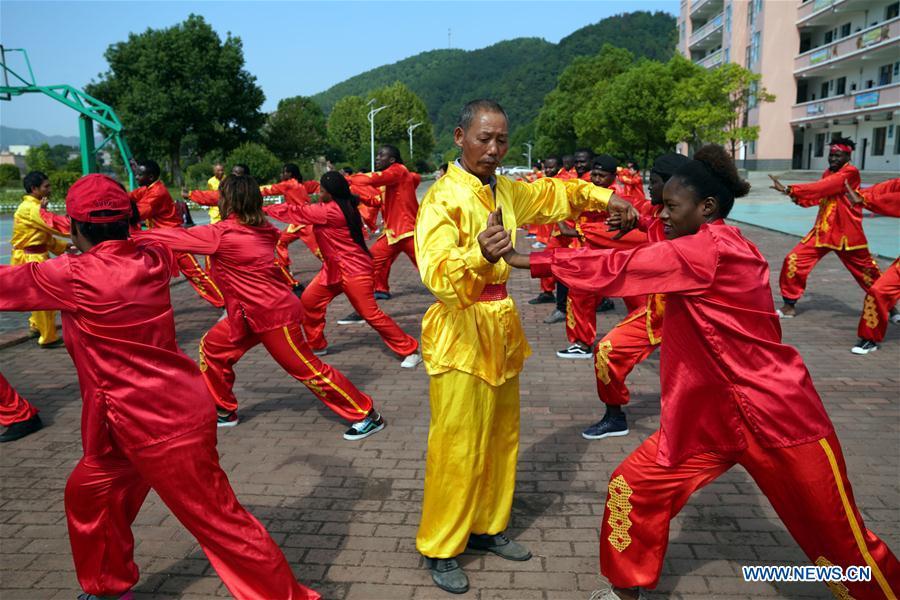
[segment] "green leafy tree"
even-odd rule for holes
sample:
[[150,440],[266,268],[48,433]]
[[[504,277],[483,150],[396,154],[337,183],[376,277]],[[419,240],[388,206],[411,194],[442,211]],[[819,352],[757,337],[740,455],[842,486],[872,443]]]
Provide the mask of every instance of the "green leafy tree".
[[57,199],[64,199],[70,187],[82,176],[80,171],[69,171],[59,170],[49,174],[52,190],[53,197]]
[[733,156],[739,143],[752,141],[758,138],[760,126],[747,126],[747,113],[753,102],[772,102],[775,97],[759,85],[761,76],[733,63],[728,63],[715,69],[709,70],[699,69],[690,76],[679,81],[673,89],[670,105],[670,125],[665,133],[671,142],[686,142],[694,149],[705,143],[729,144]]
[[266,147],[283,161],[307,162],[325,153],[327,146],[327,133],[326,120],[322,109],[308,97],[298,96],[279,101],[276,111],[270,115],[263,129],[263,139]]
[[18,184],[22,177],[22,176],[17,166],[13,164],[0,164],[0,186],[6,186],[14,184]]
[[[424,159],[429,157],[435,143],[432,126],[424,102],[404,84],[398,81],[391,85],[375,90],[369,94],[369,98],[375,99],[375,106],[387,106],[389,107],[375,116],[375,141],[376,147],[381,144],[392,144],[398,147],[406,163],[411,166],[415,159]],[[409,157],[409,140],[408,127],[411,123],[422,123],[413,132],[413,149],[414,157]]]
[[224,41],[201,16],[191,14],[183,23],[164,29],[147,29],[144,33],[130,34],[127,41],[112,44],[104,54],[110,70],[100,75],[100,80],[87,86],[87,91],[115,108],[126,129],[129,144],[137,156],[166,157],[174,182],[181,183],[181,162],[185,137],[192,136],[198,155],[220,148],[228,151],[257,133],[266,118],[260,110],[265,95],[255,82],[255,77],[245,70],[241,39],[229,34]]
[[250,168],[252,176],[261,184],[269,183],[276,179],[281,172],[282,161],[262,144],[251,142],[247,142],[234,149],[227,157],[226,163],[229,168],[238,163],[245,164]]
[[559,76],[557,87],[546,96],[535,125],[536,145],[536,153],[543,155],[553,153],[570,153],[585,142],[579,138],[575,128],[574,115],[590,101],[597,88],[608,84],[613,78],[627,70],[632,65],[634,58],[630,51],[605,44],[597,55],[590,57],[577,57]]
[[57,168],[53,161],[51,154],[51,150],[49,145],[45,143],[38,146],[33,146],[28,149],[25,156],[25,163],[28,171],[41,171],[48,175]]
[[355,169],[364,164],[368,164],[369,148],[369,125],[366,117],[368,109],[364,99],[358,96],[348,96],[336,102],[327,122],[327,138],[330,146],[336,150],[334,158],[348,163]]

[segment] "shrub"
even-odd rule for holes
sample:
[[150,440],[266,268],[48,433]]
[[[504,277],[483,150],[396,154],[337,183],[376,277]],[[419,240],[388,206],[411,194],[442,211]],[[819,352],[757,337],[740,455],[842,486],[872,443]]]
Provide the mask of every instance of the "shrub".
[[0,186],[8,186],[22,179],[22,176],[17,166],[10,164],[0,164]]
[[282,163],[274,154],[261,144],[249,142],[236,147],[226,158],[226,168],[228,173],[235,163],[245,164],[250,168],[252,176],[261,184],[268,183],[276,179],[281,171]]
[[81,177],[80,173],[72,171],[55,171],[48,174],[52,188],[52,195],[55,200],[59,200],[64,199],[66,194],[71,186]]

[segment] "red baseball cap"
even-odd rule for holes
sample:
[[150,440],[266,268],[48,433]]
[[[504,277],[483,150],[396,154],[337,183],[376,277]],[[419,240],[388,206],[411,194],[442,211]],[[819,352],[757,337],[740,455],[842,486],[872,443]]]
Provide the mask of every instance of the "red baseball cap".
[[[117,221],[130,218],[132,214],[131,201],[128,194],[120,183],[105,175],[99,174],[89,174],[76,181],[70,188],[66,197],[66,213],[72,218],[80,222],[103,223]],[[112,214],[102,216],[92,215],[95,211],[116,211]]]

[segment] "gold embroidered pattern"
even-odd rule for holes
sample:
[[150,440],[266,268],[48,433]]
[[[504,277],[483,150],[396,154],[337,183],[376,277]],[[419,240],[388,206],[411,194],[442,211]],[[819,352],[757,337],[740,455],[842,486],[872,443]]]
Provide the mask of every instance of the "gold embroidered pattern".
[[797,269],[797,254],[792,252],[788,255],[787,260],[787,278],[790,279],[795,277]]
[[208,332],[201,337],[201,340],[199,346],[199,368],[202,373],[206,371],[208,367],[206,360],[204,349],[205,338],[208,334]]
[[596,347],[595,364],[596,377],[602,382],[607,385],[610,383],[609,366],[609,355],[613,348],[613,347],[610,341],[603,341]]
[[870,295],[866,295],[864,302],[863,313],[863,318],[869,328],[875,329],[879,323],[877,308],[874,297]]
[[574,312],[572,308],[572,301],[571,296],[568,296],[566,306],[566,323],[569,328],[574,329],[576,325],[575,319]]
[[[853,600],[852,596],[849,593],[848,588],[839,582],[832,581],[825,583],[837,600]],[[832,562],[821,556],[816,559],[815,564],[821,567],[827,567],[834,566]]]
[[824,232],[828,232],[830,229],[830,223],[829,221],[832,214],[834,212],[835,204],[834,200],[830,198],[822,201],[820,211],[821,217],[819,221],[820,225],[820,229]]
[[621,474],[610,481],[608,488],[608,496],[607,507],[609,511],[609,517],[607,522],[612,529],[608,539],[611,545],[620,552],[624,551],[630,544],[632,540],[628,532],[632,524],[629,517],[632,508],[629,499],[633,492]]

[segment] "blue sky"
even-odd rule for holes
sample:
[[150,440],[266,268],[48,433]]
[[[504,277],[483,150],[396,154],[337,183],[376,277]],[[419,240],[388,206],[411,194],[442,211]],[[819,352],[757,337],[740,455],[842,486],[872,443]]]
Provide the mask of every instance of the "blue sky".
[[[263,109],[272,111],[281,97],[314,94],[360,72],[434,48],[446,48],[448,28],[452,30],[451,47],[472,50],[514,37],[531,36],[554,42],[581,27],[626,10],[662,10],[676,14],[679,0],[526,2],[427,1],[411,2],[276,2],[218,1],[196,2],[82,2],[0,1],[0,41],[7,48],[26,48],[39,84],[67,83],[81,88],[108,68],[102,54],[110,44],[127,39],[128,33],[172,26],[192,13],[201,14],[223,38],[228,31],[242,38],[247,69],[255,75],[267,98]],[[25,95],[0,104],[0,123],[10,127],[37,129],[46,134],[78,135],[75,113],[39,95]],[[10,67],[23,66],[11,58]]]

